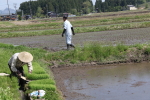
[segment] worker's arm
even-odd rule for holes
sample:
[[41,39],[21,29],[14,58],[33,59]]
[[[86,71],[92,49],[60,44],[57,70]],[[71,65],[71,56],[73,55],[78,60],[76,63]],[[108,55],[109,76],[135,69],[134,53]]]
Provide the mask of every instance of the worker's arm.
[[73,33],[73,35],[75,35],[73,27],[71,27],[71,29]]
[[11,71],[12,69],[12,71],[17,73],[16,65],[17,59],[17,54],[13,55],[10,61]]
[[16,75],[16,76],[20,77],[22,75],[19,70],[16,69],[17,56],[14,56],[11,62],[11,66],[10,64],[11,68],[11,69]]
[[33,68],[32,63],[33,62],[28,62],[30,63],[27,63],[28,68],[28,72],[31,73],[32,73]]
[[65,32],[66,32],[66,29],[64,29],[62,33],[62,37],[63,37]]

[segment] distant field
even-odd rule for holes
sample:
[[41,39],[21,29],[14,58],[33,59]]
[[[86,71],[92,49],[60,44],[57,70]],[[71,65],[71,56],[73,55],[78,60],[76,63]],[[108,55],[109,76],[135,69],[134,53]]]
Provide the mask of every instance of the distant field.
[[[150,21],[150,11],[148,10],[139,10],[135,11],[125,11],[115,12],[101,13],[97,13],[76,17],[72,17],[67,20],[70,20],[72,24],[75,28],[76,33],[94,32],[111,30],[115,30],[133,28],[138,28],[149,27],[149,23],[144,23]],[[62,28],[63,22],[62,18],[46,18],[44,19],[40,19],[17,21],[6,21],[0,22],[0,33],[1,33],[0,37],[16,37],[42,35],[60,34],[62,32]],[[135,25],[136,22],[136,27]],[[118,26],[119,24],[119,28]],[[41,31],[38,31],[39,30]]]

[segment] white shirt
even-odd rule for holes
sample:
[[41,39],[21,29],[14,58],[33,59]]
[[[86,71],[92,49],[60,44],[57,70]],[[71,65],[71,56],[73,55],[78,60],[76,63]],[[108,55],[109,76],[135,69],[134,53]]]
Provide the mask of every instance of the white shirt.
[[64,22],[64,26],[63,24],[64,29],[66,29],[65,35],[68,36],[68,35],[72,35],[72,29],[71,31],[72,24],[67,20],[65,21]]
[[30,71],[34,70],[33,69],[32,64],[32,62],[27,63],[21,62],[22,61],[18,60],[18,57],[19,53],[15,53],[10,59],[8,62],[8,63],[11,67],[11,69],[13,72],[17,72],[17,69],[16,68],[24,66],[26,64],[27,64],[29,72]]

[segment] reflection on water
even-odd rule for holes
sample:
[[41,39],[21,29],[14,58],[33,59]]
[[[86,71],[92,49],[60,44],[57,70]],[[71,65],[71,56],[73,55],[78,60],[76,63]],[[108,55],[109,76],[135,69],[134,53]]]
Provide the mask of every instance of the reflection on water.
[[87,96],[89,98],[80,97],[80,96],[71,100],[150,100],[150,63],[138,63],[136,64],[129,64],[113,65],[109,65],[101,67],[95,67],[89,70],[85,70],[84,74],[86,75],[82,76],[76,76],[64,81],[66,87],[68,91],[73,92],[81,93]]

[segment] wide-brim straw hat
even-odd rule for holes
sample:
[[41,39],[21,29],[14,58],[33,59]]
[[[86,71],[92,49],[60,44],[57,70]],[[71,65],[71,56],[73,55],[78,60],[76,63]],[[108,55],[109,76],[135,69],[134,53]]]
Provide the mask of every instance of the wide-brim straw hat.
[[23,62],[26,63],[28,63],[32,61],[33,59],[32,53],[31,55],[29,52],[20,52],[18,56],[18,59]]

